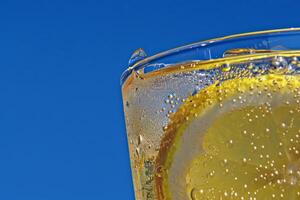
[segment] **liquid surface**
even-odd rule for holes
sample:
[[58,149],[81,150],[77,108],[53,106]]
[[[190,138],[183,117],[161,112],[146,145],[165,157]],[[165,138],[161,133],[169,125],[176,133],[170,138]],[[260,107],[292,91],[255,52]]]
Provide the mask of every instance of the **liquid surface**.
[[[127,93],[124,99],[127,106],[127,130],[129,134],[131,155],[137,199],[181,200],[226,199],[300,199],[300,84],[298,54],[294,52],[277,53],[269,52],[258,55],[230,56],[234,53],[230,52],[228,57],[216,62],[201,63],[197,62],[188,63],[143,75],[133,78],[130,84],[124,85],[123,92]],[[148,102],[153,102],[150,108],[143,107],[143,114],[136,119],[138,109],[134,100],[142,91],[137,90],[135,94],[129,94],[132,86],[139,88],[145,88],[150,95],[155,92],[162,92],[161,99],[150,98]],[[157,87],[169,85],[173,89],[176,81],[180,82],[176,92],[164,93],[160,90],[149,91],[147,87],[155,85]],[[156,79],[157,73],[161,73],[160,80]]]

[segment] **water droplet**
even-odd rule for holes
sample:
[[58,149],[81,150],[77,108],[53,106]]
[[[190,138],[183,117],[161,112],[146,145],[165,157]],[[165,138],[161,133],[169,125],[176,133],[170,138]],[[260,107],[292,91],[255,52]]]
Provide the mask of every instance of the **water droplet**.
[[143,139],[142,135],[139,135],[138,138],[138,145],[140,145],[143,141]]
[[136,155],[139,156],[140,152],[140,150],[141,149],[137,148],[134,150],[136,151]]
[[130,58],[128,64],[128,66],[131,66],[137,62],[147,57],[146,53],[145,52],[142,48],[140,48],[135,51],[134,52]]

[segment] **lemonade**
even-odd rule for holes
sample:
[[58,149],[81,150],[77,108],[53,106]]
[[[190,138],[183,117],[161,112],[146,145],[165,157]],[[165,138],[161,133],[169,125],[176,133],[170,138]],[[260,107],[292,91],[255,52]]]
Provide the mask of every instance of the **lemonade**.
[[294,50],[279,50],[244,48],[237,48],[224,51],[223,56],[215,59],[182,62],[168,65],[157,64],[150,66],[152,70],[148,74],[145,67],[141,70],[132,71],[124,83],[122,88],[132,170],[136,196],[136,200],[218,200],[222,199],[253,200],[283,199],[287,200],[300,199],[300,60],[300,51]]

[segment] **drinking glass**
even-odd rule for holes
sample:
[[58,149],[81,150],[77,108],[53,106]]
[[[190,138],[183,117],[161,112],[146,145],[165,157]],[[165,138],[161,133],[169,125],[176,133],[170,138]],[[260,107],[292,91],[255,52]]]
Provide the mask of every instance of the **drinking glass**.
[[213,199],[300,199],[300,92],[299,76],[300,62],[300,27],[240,34],[202,41],[168,50],[153,56],[147,56],[143,49],[136,50],[130,58],[128,67],[122,75],[121,82],[126,126],[136,200],[190,200]]

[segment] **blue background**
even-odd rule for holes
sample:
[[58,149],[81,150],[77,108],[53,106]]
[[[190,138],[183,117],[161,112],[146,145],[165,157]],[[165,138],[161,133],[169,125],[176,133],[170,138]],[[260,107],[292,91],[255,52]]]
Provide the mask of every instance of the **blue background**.
[[119,81],[119,77],[126,66],[131,53],[141,46],[151,55],[163,50],[196,41],[235,33],[269,29],[300,26],[299,3],[295,0],[281,0],[225,1],[215,0],[203,1],[171,0],[161,1],[121,0],[117,1],[95,0],[68,1],[58,0],[17,1],[13,0],[8,1],[2,0],[0,4],[0,178],[0,199],[22,199],[39,200],[54,199],[113,200],[117,199],[134,200],[133,195]]

